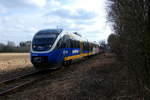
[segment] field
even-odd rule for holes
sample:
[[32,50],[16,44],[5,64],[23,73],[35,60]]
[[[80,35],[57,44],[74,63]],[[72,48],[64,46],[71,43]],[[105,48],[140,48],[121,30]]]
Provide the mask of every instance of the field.
[[0,74],[2,74],[9,71],[21,69],[27,67],[32,67],[32,63],[31,65],[29,58],[29,54],[27,53],[0,53]]
[[15,69],[19,67],[22,67],[31,66],[31,64],[29,60],[29,54],[27,53],[1,53],[0,56],[0,70],[10,70]]

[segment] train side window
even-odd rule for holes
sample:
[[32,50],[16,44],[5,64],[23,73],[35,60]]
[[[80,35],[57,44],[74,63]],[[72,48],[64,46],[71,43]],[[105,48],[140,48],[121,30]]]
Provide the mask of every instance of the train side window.
[[75,39],[74,42],[74,48],[77,48],[77,44]]
[[75,43],[75,47],[78,48],[78,41],[76,39]]
[[56,48],[61,48],[62,46],[61,47],[63,39],[61,37],[56,46]]
[[70,48],[74,48],[73,45],[73,41],[74,40],[70,39]]
[[65,40],[66,44],[66,48],[70,48],[70,39],[68,35],[65,36],[66,42]]
[[72,41],[73,45],[73,48],[76,48],[76,41],[74,40]]
[[85,47],[85,50],[87,50],[87,42],[85,42],[85,46],[84,44]]
[[77,48],[80,48],[80,41],[77,41]]
[[86,45],[84,41],[83,44],[83,50],[86,50],[86,46],[85,48]]
[[64,35],[62,38],[61,37],[57,44],[56,48],[66,48],[66,40]]
[[89,44],[90,43],[86,42],[86,50],[89,50]]
[[76,48],[80,48],[80,43],[77,39],[76,42]]
[[60,48],[70,48],[70,40],[69,36],[66,35],[62,37],[62,41],[60,41],[61,43],[59,44],[61,44]]
[[60,48],[66,48],[66,40],[65,36],[63,36],[62,47]]
[[87,42],[84,42],[84,47],[86,51],[87,49]]

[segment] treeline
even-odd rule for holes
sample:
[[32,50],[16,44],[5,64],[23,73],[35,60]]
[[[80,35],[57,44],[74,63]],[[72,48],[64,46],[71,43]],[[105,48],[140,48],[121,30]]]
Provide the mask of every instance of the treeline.
[[139,86],[139,90],[141,86],[141,88],[146,90],[147,92],[149,91],[150,93],[150,0],[108,0],[109,2],[108,6],[109,8],[108,19],[113,25],[114,33],[110,35],[108,39],[108,43],[110,46],[113,52],[115,52],[118,56],[118,58],[124,61],[128,67],[130,71],[134,73],[138,82]]
[[0,53],[12,52],[21,53],[29,52],[30,50],[31,41],[26,41],[20,42],[18,46],[17,47],[13,41],[8,41],[7,44],[1,43],[0,44]]

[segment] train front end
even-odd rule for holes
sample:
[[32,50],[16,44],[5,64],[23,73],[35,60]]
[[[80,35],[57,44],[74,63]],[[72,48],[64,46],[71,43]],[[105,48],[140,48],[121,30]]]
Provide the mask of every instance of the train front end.
[[35,68],[36,67],[46,67],[44,66],[48,67],[50,65],[57,63],[58,61],[59,52],[55,50],[55,45],[57,44],[56,41],[57,41],[59,36],[62,31],[61,29],[50,29],[46,30],[42,30],[36,33],[33,38],[32,42],[30,55],[31,61]]

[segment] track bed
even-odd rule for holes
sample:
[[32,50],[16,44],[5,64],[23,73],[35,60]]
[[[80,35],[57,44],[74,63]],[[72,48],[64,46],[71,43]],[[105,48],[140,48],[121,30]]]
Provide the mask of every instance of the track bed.
[[137,98],[136,93],[135,91],[137,87],[136,86],[129,77],[126,69],[119,64],[116,60],[115,56],[112,54],[102,54],[100,55],[94,56],[88,59],[85,59],[81,61],[75,63],[68,67],[64,67],[62,68],[58,71],[47,76],[45,79],[35,83],[34,85],[30,85],[27,87],[23,89],[21,89],[13,94],[10,94],[5,96],[0,99],[2,100],[32,100],[83,100],[122,100],[126,99],[127,100],[131,99],[132,100],[137,100],[134,98]]

